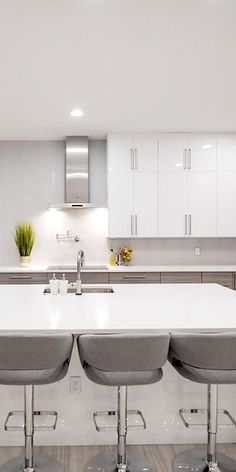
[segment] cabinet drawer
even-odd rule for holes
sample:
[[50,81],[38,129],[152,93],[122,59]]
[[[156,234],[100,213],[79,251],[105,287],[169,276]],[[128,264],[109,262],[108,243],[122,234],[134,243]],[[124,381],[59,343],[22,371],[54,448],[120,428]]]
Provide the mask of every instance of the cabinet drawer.
[[[108,283],[108,273],[82,273],[81,275],[82,283],[87,284],[95,284]],[[76,282],[76,272],[69,272],[64,274],[69,283],[74,282]],[[58,279],[62,279],[62,272],[55,272],[55,274]],[[49,281],[52,277],[52,273],[47,273],[47,283],[49,283]]]
[[219,284],[232,289],[234,288],[233,279],[233,273],[223,272],[222,273],[216,272],[203,272],[202,275],[202,283],[214,283]]
[[46,282],[46,273],[36,273],[28,272],[30,273],[23,272],[25,273],[1,273],[0,276],[0,284],[45,284]]
[[165,273],[161,273],[161,283],[201,283],[201,273],[199,272],[163,272]]
[[112,283],[119,283],[117,284],[128,283],[132,284],[139,283],[160,283],[160,273],[150,272],[151,273],[135,272],[126,272],[128,273],[123,272],[121,273],[110,273],[109,276],[109,282]]

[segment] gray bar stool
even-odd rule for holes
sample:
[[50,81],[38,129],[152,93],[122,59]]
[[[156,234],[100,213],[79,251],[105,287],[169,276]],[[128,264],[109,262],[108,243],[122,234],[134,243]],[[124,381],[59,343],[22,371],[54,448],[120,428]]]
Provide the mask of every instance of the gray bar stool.
[[78,346],[80,358],[86,375],[91,381],[104,386],[118,386],[118,392],[117,432],[118,436],[117,457],[116,459],[113,454],[100,454],[92,459],[87,466],[87,470],[92,471],[108,472],[117,470],[121,472],[128,471],[148,471],[152,470],[152,466],[142,457],[126,456],[127,416],[129,412],[127,410],[127,386],[147,385],[160,381],[163,375],[162,368],[167,359],[170,335],[166,334],[113,334],[101,335],[81,335],[78,339]]
[[[208,385],[207,427],[208,433],[207,451],[199,449],[187,451],[177,455],[174,461],[173,467],[175,471],[183,471],[200,472],[205,471],[216,472],[236,472],[236,462],[232,459],[226,456],[220,454],[216,455],[216,443],[218,424],[218,384],[236,384],[236,333],[180,333],[171,335],[169,358],[170,362],[180,375],[189,380]],[[228,412],[223,411],[232,419]]]
[[[62,472],[64,469],[59,463],[48,457],[42,456],[37,456],[34,461],[33,448],[33,439],[35,426],[34,416],[42,413],[34,411],[34,386],[47,384],[59,381],[64,378],[68,370],[69,362],[73,345],[73,337],[70,335],[20,335],[11,334],[0,336],[0,384],[9,385],[20,385],[24,386],[24,421],[25,449],[24,457],[13,459],[0,467],[0,471],[5,472],[38,472]],[[8,426],[11,416],[18,415],[23,412],[10,412],[5,423],[5,430],[14,430],[22,429],[22,427],[15,427]],[[55,421],[57,416],[56,412],[42,412],[55,415]]]

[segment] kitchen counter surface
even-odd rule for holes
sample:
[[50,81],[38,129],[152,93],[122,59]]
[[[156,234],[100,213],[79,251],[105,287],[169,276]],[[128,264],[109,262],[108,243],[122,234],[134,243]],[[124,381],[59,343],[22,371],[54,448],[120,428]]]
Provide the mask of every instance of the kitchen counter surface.
[[78,296],[72,294],[62,295],[43,295],[44,285],[0,285],[0,331],[43,332],[51,332],[64,331],[76,334],[91,332],[152,331],[187,330],[236,330],[236,292],[215,284],[173,284],[155,285],[150,284],[146,285],[114,285],[115,292],[111,294],[85,294]]
[[152,265],[148,266],[137,266],[131,265],[133,266],[108,266],[111,273],[112,272],[123,272],[121,271],[128,272],[236,272],[236,265],[162,265],[156,266]]
[[[115,266],[103,265],[107,268],[101,269],[87,269],[83,272],[231,272],[236,273],[236,265],[147,265]],[[50,265],[30,265],[29,267],[25,267],[6,265],[2,265],[0,268],[0,273],[8,273],[17,272],[21,273],[28,272],[51,272],[49,273],[58,272],[76,272],[76,264],[73,268],[66,266],[61,265],[59,269],[49,269]]]

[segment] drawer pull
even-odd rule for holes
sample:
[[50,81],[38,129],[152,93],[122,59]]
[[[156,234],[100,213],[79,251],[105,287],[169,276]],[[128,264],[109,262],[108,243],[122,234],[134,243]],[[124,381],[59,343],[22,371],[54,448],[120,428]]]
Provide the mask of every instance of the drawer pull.
[[142,275],[135,275],[137,276],[133,275],[123,275],[123,278],[126,279],[146,279],[146,276]]
[[9,279],[14,280],[28,280],[32,279],[32,276],[10,276]]

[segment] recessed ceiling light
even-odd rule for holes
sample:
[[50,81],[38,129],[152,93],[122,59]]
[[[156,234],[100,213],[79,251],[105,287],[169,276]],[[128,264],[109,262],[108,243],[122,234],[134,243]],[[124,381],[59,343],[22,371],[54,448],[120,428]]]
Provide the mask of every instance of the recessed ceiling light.
[[80,117],[84,115],[83,111],[79,109],[75,109],[71,111],[70,114],[71,116],[76,117]]
[[211,144],[206,144],[202,146],[202,149],[209,149],[213,147]]

